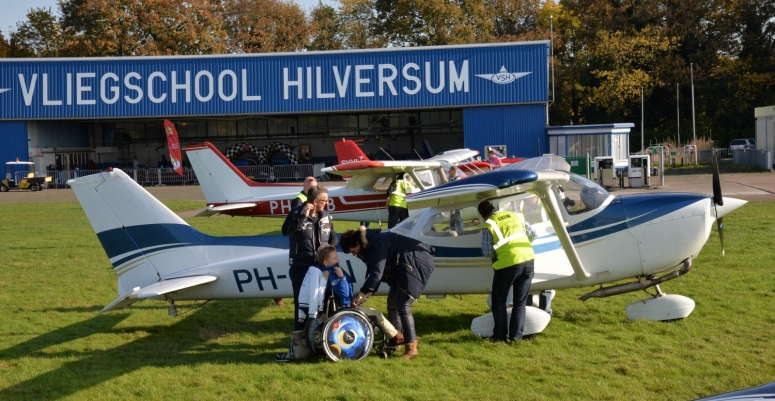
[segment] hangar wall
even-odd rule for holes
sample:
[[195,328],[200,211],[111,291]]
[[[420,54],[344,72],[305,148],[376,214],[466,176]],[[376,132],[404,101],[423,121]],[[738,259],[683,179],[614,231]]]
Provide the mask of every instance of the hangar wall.
[[24,121],[0,121],[0,164],[4,166],[7,161],[14,161],[17,157],[22,161],[29,161],[27,130],[27,123]]
[[465,147],[480,151],[482,158],[486,158],[484,151],[485,146],[496,145],[507,145],[508,156],[525,157],[535,157],[547,152],[546,137],[546,104],[530,104],[526,105],[492,106],[488,107],[470,107],[463,110],[464,119]]

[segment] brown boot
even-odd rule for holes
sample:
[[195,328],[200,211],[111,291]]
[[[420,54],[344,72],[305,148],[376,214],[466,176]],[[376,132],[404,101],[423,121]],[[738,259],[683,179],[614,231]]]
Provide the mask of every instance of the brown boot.
[[404,344],[404,337],[402,332],[397,332],[397,334],[393,337],[389,339],[388,344],[389,346],[394,347],[400,346],[400,345]]
[[405,352],[402,356],[403,359],[412,359],[412,358],[417,356],[418,355],[417,346],[417,342],[416,340],[405,344]]

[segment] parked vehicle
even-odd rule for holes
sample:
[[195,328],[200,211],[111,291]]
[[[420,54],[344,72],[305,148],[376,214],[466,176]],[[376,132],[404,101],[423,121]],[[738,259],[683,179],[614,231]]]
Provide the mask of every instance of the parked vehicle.
[[729,150],[735,150],[742,149],[751,150],[756,149],[755,139],[751,138],[746,138],[742,139],[736,139],[730,142]]
[[[6,179],[0,183],[0,192],[7,192],[11,190],[29,190],[34,192],[45,189],[52,180],[51,176],[36,177],[34,172],[30,171],[34,168],[34,163],[30,162],[20,162],[10,162],[6,163]],[[25,177],[16,182],[14,179],[13,170],[14,166],[26,166],[30,170]]]

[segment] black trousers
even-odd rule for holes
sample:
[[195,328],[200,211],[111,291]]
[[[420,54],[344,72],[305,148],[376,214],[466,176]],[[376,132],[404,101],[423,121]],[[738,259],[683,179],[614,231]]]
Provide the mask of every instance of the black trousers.
[[303,330],[305,325],[305,319],[299,319],[299,295],[302,284],[308,270],[309,266],[304,267],[300,266],[290,266],[289,273],[292,284],[294,303],[294,312],[295,330]]
[[388,219],[388,229],[392,228],[402,221],[408,218],[408,209],[403,207],[395,206],[389,206],[388,209],[389,214]]
[[[524,327],[526,311],[526,303],[534,273],[534,261],[532,260],[501,269],[495,270],[492,287],[492,309],[494,321],[494,327],[493,338],[505,341],[508,335],[509,340],[516,341],[521,340]],[[507,296],[510,289],[513,289],[513,306],[510,320],[507,328]]]

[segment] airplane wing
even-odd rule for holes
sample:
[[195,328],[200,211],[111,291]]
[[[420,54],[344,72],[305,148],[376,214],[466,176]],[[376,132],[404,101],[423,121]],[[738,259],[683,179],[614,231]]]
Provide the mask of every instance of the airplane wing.
[[574,271],[576,281],[581,283],[590,278],[589,273],[585,271],[565,225],[558,203],[552,190],[553,186],[565,184],[569,179],[570,166],[560,157],[550,155],[531,159],[503,167],[491,172],[447,183],[406,197],[407,206],[411,209],[442,206],[451,210],[476,205],[481,201],[528,192],[538,195]]
[[455,149],[453,150],[445,151],[425,160],[426,161],[434,161],[445,162],[453,165],[471,158],[476,157],[479,153],[478,151],[469,149]]
[[[438,161],[359,161],[355,162],[345,163],[322,169],[323,172],[344,176],[352,176],[346,187],[348,189],[368,189],[379,187],[379,180],[387,177],[391,178],[400,173],[420,171],[441,168],[442,164]],[[385,188],[376,188],[379,189],[387,189],[386,185]],[[385,181],[387,185],[390,181]]]
[[126,307],[134,303],[150,298],[208,283],[217,280],[216,276],[203,275],[205,276],[198,276],[178,278],[161,281],[142,288],[136,288],[132,291],[119,297],[112,302],[100,311],[100,313],[112,310]]
[[517,171],[498,171],[482,174],[451,182],[417,193],[407,196],[406,200],[408,208],[413,209],[441,206],[448,206],[453,210],[455,205],[479,202],[489,199],[522,193],[532,190],[539,179],[538,173],[524,170]]

